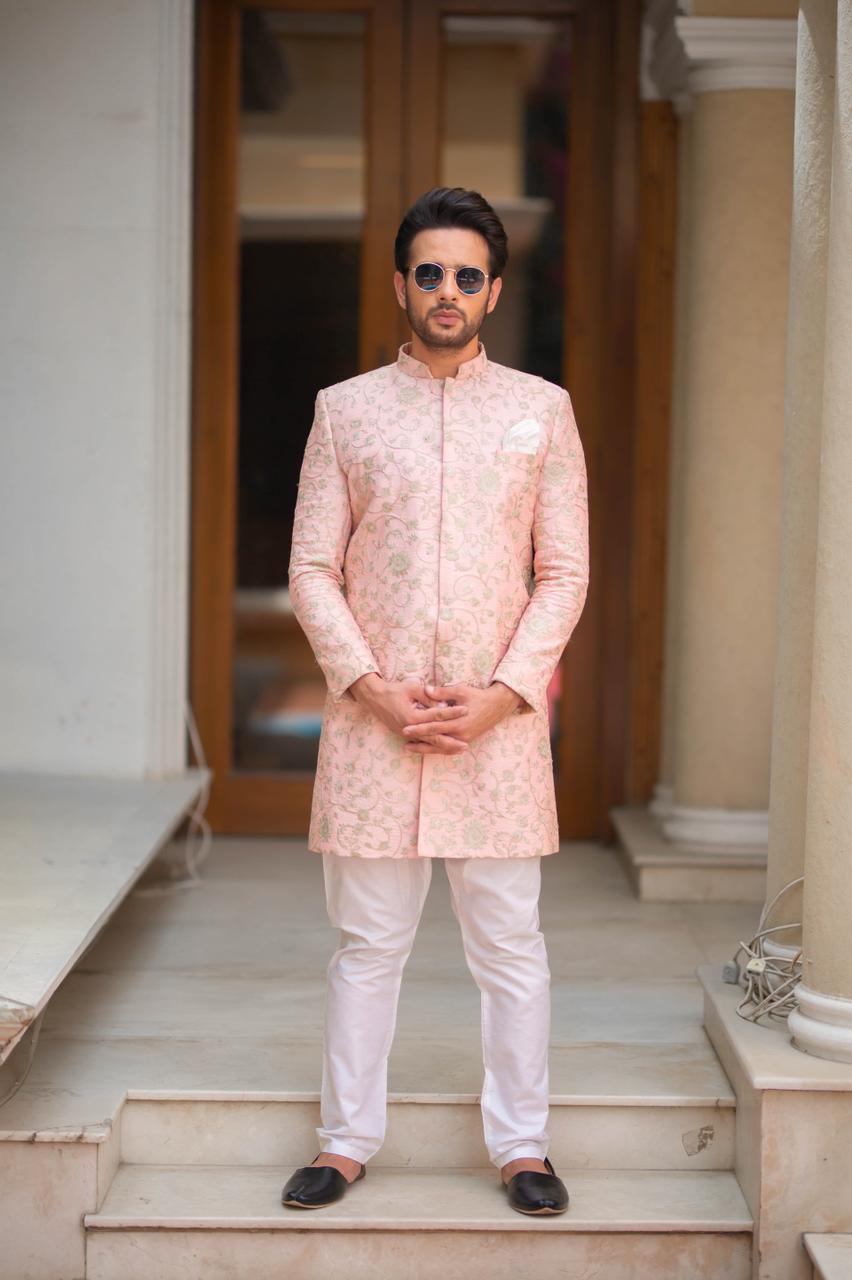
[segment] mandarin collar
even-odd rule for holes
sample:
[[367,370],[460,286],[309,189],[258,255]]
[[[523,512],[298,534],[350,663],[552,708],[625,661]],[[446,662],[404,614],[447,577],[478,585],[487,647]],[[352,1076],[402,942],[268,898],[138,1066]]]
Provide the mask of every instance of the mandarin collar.
[[[426,363],[412,356],[410,352],[411,341],[400,345],[396,364],[399,370],[414,377],[435,379],[431,369]],[[485,347],[480,340],[477,355],[461,363],[454,380],[482,375],[486,371],[488,363]]]

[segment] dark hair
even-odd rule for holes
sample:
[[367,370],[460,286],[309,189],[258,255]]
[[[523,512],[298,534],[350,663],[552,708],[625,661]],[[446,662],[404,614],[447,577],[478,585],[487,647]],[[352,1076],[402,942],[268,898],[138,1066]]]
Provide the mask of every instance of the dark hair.
[[398,270],[403,273],[409,264],[410,246],[417,233],[426,229],[459,227],[472,230],[482,235],[488,244],[489,260],[489,274],[493,277],[502,276],[508,257],[508,247],[506,231],[500,219],[486,199],[477,191],[461,188],[435,187],[420,196],[406,212],[397,232],[394,249],[395,263]]

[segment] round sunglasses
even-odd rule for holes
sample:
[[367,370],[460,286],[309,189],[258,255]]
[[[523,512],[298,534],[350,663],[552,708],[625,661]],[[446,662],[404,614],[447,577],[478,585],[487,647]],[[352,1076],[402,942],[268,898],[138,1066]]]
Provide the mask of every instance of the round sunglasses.
[[438,288],[442,282],[447,271],[453,273],[459,290],[466,295],[472,295],[481,291],[489,275],[477,266],[464,266],[457,269],[445,268],[441,264],[430,262],[423,262],[414,267],[407,267],[405,271],[412,271],[415,283],[422,291],[431,292]]

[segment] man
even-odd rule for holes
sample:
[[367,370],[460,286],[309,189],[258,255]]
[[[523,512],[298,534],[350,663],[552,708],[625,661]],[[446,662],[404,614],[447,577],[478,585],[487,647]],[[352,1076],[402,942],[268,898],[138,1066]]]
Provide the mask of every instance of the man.
[[393,363],[320,390],[300,474],[289,569],[290,600],[328,682],[307,846],[322,855],[327,907],[342,942],[328,967],[319,1156],[288,1179],[281,1201],[294,1207],[318,1207],[340,1198],[381,1145],[385,1133],[387,1068],[403,968],[413,944],[435,858],[443,858],[469,967],[481,991],[484,1073],[481,1105],[486,1146],[514,1208],[525,1213],[562,1213],[569,1197],[547,1156],[550,977],[538,911],[541,857],[559,851],[546,687],[584,607],[589,576],[586,468],[569,394],[557,385],[488,360],[478,332],[499,299],[507,253],[506,230],[479,192],[436,187],[409,208],[396,235],[394,286],[413,334]]

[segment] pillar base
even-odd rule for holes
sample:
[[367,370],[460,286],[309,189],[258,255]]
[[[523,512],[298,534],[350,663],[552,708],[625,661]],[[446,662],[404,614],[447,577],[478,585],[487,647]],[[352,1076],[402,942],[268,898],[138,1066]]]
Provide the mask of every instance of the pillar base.
[[788,1027],[795,1047],[811,1055],[837,1062],[852,1063],[852,999],[824,994],[807,987],[801,981],[795,988],[798,1007],[791,1012],[788,1019]]
[[674,806],[660,824],[665,837],[697,852],[724,850],[731,852],[748,854],[757,850],[765,853],[768,847],[768,811],[741,811],[681,806]]
[[619,806],[611,809],[610,814],[617,836],[616,848],[628,877],[639,899],[647,901],[709,901],[763,903],[766,895],[766,849],[719,845],[696,848],[678,841],[667,839],[663,832],[660,816],[666,805],[658,789],[655,801],[647,808],[639,806]]
[[672,787],[659,783],[654,790],[654,796],[648,807],[650,812],[659,820],[661,831],[666,840],[697,853],[714,853],[726,852],[749,855],[755,852],[765,855],[768,848],[768,810],[747,811],[710,807],[675,805]]

